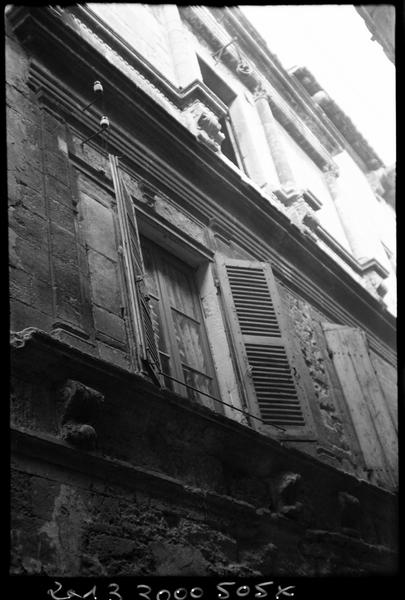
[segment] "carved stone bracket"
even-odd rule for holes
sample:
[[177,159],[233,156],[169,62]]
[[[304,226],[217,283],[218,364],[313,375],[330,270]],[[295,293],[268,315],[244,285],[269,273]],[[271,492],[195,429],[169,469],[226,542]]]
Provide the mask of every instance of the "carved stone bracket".
[[303,218],[303,222],[311,231],[315,233],[320,225],[320,222],[318,218],[312,210],[308,210],[305,214]]
[[209,147],[216,152],[220,150],[221,145],[225,137],[221,130],[221,126],[217,117],[213,112],[204,105],[201,101],[197,100],[187,107],[185,111],[189,118],[190,124],[199,139]]
[[65,408],[61,423],[62,427],[61,435],[64,440],[71,444],[86,450],[92,450],[95,446],[97,436],[95,428],[91,425],[99,407],[104,400],[104,396],[97,391],[75,380],[67,380],[60,390],[60,395],[65,404]]
[[290,517],[295,518],[302,511],[303,505],[302,503],[298,501],[300,490],[301,475],[296,473],[288,472],[284,472],[277,478],[273,485],[273,501],[278,513]]
[[18,332],[12,331],[10,333],[10,343],[11,347],[16,349],[23,348],[36,332],[40,331],[39,329],[32,327],[24,329]]

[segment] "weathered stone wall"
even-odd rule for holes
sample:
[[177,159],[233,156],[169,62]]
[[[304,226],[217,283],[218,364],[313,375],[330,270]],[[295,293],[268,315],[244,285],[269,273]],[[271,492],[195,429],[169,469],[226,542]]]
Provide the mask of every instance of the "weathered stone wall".
[[[13,377],[12,381],[13,459],[12,514],[13,573],[60,575],[155,575],[352,574],[388,572],[395,568],[395,546],[394,499],[389,494],[287,448],[201,406],[162,391],[138,377],[79,352],[63,343],[36,332],[16,337],[13,343]],[[93,437],[84,435],[91,429]]]
[[[8,194],[9,198],[11,327],[15,332],[31,326],[52,334],[52,338],[27,350],[21,339],[13,349],[12,407],[13,445],[12,521],[13,573],[60,575],[176,574],[181,575],[367,573],[394,569],[392,549],[395,545],[394,508],[392,496],[290,448],[286,448],[240,424],[157,388],[130,373],[131,360],[123,297],[114,198],[105,157],[91,145],[80,148],[83,136],[28,85],[28,56],[12,35],[8,37],[7,53]],[[336,383],[316,332],[318,317],[306,303],[285,294],[300,345],[313,381],[324,439],[336,447],[331,463],[350,473],[354,446],[350,445]],[[178,205],[159,196],[155,201],[155,216],[173,225],[198,243],[205,244],[203,228]],[[69,403],[59,389],[71,379],[96,390],[105,398],[97,406]],[[233,241],[217,248],[229,257],[255,258]],[[138,184],[128,175],[126,181],[133,195],[142,200]]]
[[177,84],[169,42],[167,28],[161,16],[161,8],[157,6],[136,3],[123,5],[92,3],[90,7],[103,21],[125,40],[129,47],[133,48],[143,57],[147,60],[172,83]]

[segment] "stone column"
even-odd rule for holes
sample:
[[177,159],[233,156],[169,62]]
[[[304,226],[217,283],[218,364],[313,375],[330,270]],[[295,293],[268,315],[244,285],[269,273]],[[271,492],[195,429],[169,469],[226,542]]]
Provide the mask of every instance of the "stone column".
[[162,4],[162,14],[166,25],[170,48],[172,55],[174,68],[178,84],[180,88],[184,88],[196,79],[201,79],[201,74],[197,58],[194,49],[190,44],[183,24],[177,6],[173,4]]
[[292,222],[301,228],[303,227],[303,220],[310,211],[308,206],[305,201],[301,190],[297,186],[291,167],[285,153],[284,147],[277,128],[277,124],[270,107],[267,94],[265,90],[259,86],[255,91],[254,96],[257,109],[265,135],[277,173],[283,195],[280,199],[287,208],[287,213]]
[[257,109],[273,159],[281,186],[286,190],[292,189],[296,187],[295,180],[283,148],[282,141],[279,136],[275,119],[270,108],[266,91],[259,87],[255,92],[254,96]]

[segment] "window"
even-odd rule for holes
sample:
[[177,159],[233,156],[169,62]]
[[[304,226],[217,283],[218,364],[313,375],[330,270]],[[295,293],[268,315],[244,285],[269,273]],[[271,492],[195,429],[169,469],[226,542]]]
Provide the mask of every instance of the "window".
[[213,409],[221,405],[210,396],[220,397],[203,321],[203,316],[194,282],[194,272],[190,267],[159,246],[143,238],[141,244],[135,208],[116,157],[110,154],[110,162],[115,191],[121,242],[121,259],[126,291],[127,309],[134,348],[134,365],[136,369],[148,375],[158,383],[162,383],[162,378],[169,389],[202,403]]
[[166,387],[200,402],[214,409],[214,400],[197,392],[197,390],[218,398],[218,392],[198,295],[196,290],[193,269],[170,254],[159,246],[141,237],[142,254],[144,258],[145,282],[150,298],[149,302],[157,336],[160,361],[163,373],[187,384],[188,388],[169,378],[164,376]]
[[[206,302],[207,322],[217,329],[209,332],[214,355],[223,369],[221,380],[217,382],[206,331],[200,299],[196,283],[197,273],[188,265],[159,245],[139,235],[135,208],[119,168],[116,157],[110,157],[116,194],[122,246],[121,257],[125,283],[128,320],[132,329],[131,336],[134,342],[134,368],[175,392],[198,402],[214,410],[223,411],[219,388],[225,397],[233,391],[241,401],[232,407],[242,406],[256,419],[250,424],[271,435],[279,433],[284,439],[309,438],[314,426],[306,398],[307,388],[302,376],[305,371],[302,357],[292,341],[270,264],[261,262],[225,259],[217,264],[218,284],[200,278],[201,292]],[[217,297],[219,284],[221,290],[219,304],[219,321],[206,297]]]
[[238,167],[243,168],[242,158],[238,146],[229,113],[230,108],[236,97],[236,95],[231,89],[199,56],[198,59],[203,81],[208,88],[224,103],[229,112],[219,120],[222,132],[225,137],[221,145],[221,152]]

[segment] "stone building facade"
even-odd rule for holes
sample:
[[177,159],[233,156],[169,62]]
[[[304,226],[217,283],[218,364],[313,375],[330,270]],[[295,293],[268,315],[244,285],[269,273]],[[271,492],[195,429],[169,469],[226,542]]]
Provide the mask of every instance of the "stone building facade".
[[7,126],[11,321],[12,573],[61,575],[306,575],[392,573],[396,568],[397,415],[396,410],[394,187],[383,162],[304,66],[288,74],[239,9],[153,5],[91,4],[65,7],[9,7],[6,11],[7,45]]

